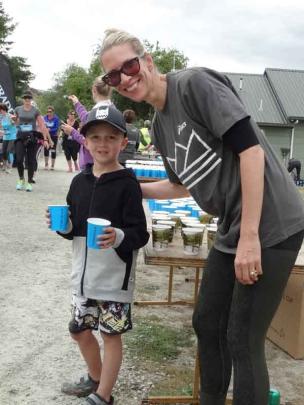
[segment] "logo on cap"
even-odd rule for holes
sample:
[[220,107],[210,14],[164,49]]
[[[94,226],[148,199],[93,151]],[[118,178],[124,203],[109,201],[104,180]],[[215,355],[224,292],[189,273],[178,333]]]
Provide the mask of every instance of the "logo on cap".
[[107,106],[101,106],[103,107],[99,107],[96,112],[96,119],[100,119],[103,120],[108,117],[109,113],[109,107]]

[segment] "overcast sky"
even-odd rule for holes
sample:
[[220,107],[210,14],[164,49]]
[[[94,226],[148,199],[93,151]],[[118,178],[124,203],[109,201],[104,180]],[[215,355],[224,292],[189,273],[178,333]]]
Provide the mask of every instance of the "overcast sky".
[[252,1],[238,0],[75,0],[2,0],[5,11],[18,24],[11,39],[15,42],[9,54],[26,57],[36,78],[31,85],[39,89],[48,89],[54,84],[53,75],[64,70],[69,63],[75,63],[87,68],[92,58],[94,49],[103,37],[104,30],[112,27],[124,29],[154,44],[158,40],[162,48],[172,47],[176,48],[189,58],[189,66],[204,66],[222,71],[249,73],[263,73],[265,67],[297,69],[304,69],[304,0],[256,0]]

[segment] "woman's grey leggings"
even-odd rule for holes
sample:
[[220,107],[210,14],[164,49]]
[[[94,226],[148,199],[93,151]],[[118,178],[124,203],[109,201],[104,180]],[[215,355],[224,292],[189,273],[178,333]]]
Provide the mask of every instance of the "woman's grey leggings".
[[235,278],[234,263],[235,255],[223,253],[213,248],[210,252],[207,265],[204,271],[197,303],[193,317],[193,325],[198,338],[198,342],[201,374],[201,405],[224,405],[231,376],[232,364],[234,373],[233,405],[268,405],[269,380],[264,350],[266,333],[282,297],[283,292],[294,264],[303,239],[303,233],[300,232],[278,245],[262,250],[262,264],[263,274],[254,285],[243,285],[237,282]]

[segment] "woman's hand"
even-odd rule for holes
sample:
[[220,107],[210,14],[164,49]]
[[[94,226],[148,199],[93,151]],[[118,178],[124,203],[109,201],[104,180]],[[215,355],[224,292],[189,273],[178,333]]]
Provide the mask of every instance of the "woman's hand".
[[73,127],[67,124],[62,124],[61,127],[61,129],[65,134],[70,135],[71,135],[73,128]]
[[114,245],[116,238],[116,233],[115,228],[111,227],[109,227],[105,229],[105,233],[99,236],[98,237],[98,245],[99,245],[101,249],[106,249],[111,247]]
[[263,274],[261,264],[261,250],[260,241],[258,235],[257,236],[245,237],[240,237],[237,248],[235,260],[234,264],[236,277],[239,282],[245,285],[249,285],[253,284],[258,281],[258,277]]

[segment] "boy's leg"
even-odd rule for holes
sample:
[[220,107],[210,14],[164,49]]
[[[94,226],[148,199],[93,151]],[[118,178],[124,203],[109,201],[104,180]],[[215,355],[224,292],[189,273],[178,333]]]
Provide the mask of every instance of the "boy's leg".
[[82,296],[73,295],[72,300],[72,318],[69,324],[69,329],[71,336],[77,343],[88,368],[88,376],[82,378],[77,382],[68,382],[62,384],[61,391],[69,395],[74,395],[80,397],[86,396],[96,391],[99,384],[99,379],[101,372],[102,365],[99,345],[97,340],[93,334],[93,330],[98,330],[99,313],[99,309],[95,300],[88,299]]
[[104,354],[99,386],[96,392],[102,399],[111,404],[113,400],[111,394],[117,379],[122,361],[122,342],[121,335],[132,328],[131,311],[131,305],[128,303],[121,303],[110,301],[98,301],[100,310],[99,327],[104,343]]
[[94,381],[98,382],[101,374],[102,367],[102,363],[100,353],[100,347],[98,342],[91,330],[87,330],[77,333],[71,333],[72,338],[77,342],[78,346],[83,357],[87,365],[89,375]]
[[114,386],[117,380],[122,361],[122,342],[121,335],[110,335],[102,334],[103,339],[104,343],[104,353],[102,369],[100,377],[100,383],[98,388],[96,392],[102,397],[105,401],[110,402],[111,398],[111,394]]

